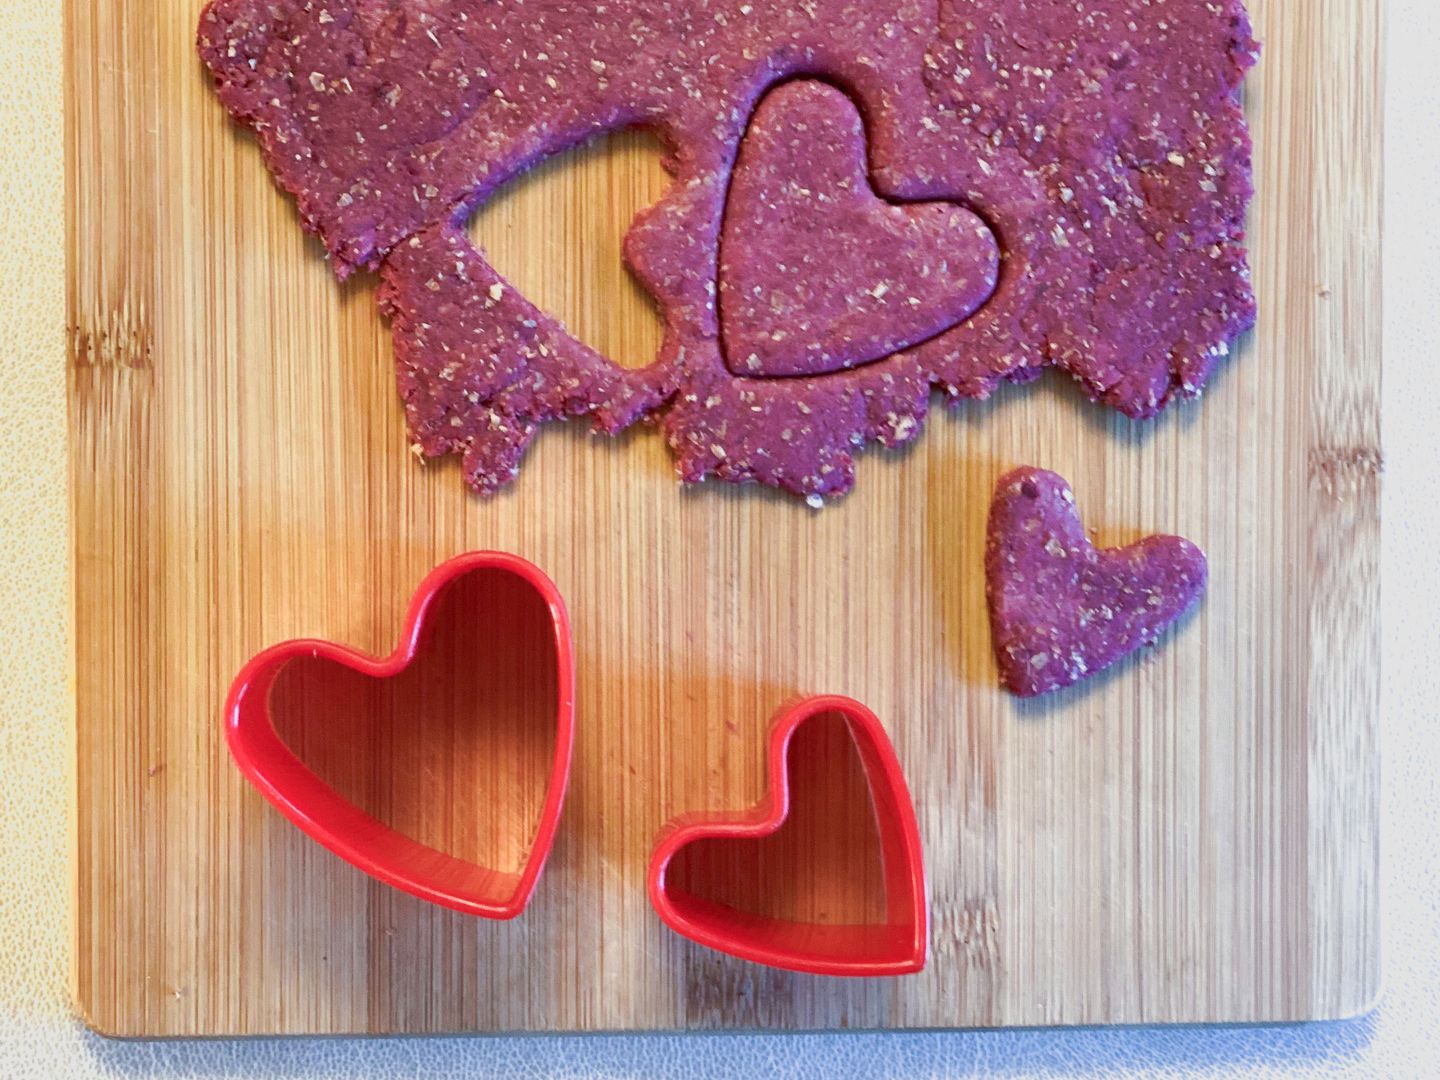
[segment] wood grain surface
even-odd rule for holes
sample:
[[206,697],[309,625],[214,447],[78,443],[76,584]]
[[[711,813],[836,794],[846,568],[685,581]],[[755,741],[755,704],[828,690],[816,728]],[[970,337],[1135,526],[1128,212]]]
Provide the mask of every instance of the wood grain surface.
[[[1059,376],[936,416],[911,450],[865,454],[855,494],[820,513],[763,490],[677,486],[662,439],[644,428],[613,441],[563,426],[544,432],[512,491],[488,502],[468,495],[453,464],[421,465],[409,452],[372,278],[338,286],[247,138],[229,124],[192,51],[198,0],[67,0],[69,319],[78,750],[76,1000],[91,1026],[120,1035],[730,1028],[926,1027],[1300,1019],[1353,1014],[1375,995],[1379,475],[1380,0],[1251,0],[1266,54],[1248,86],[1259,185],[1251,228],[1262,321],[1204,398],[1142,425],[1088,404]],[[229,681],[250,654],[281,639],[313,635],[388,653],[413,588],[442,559],[475,547],[514,550],[548,570],[567,598],[575,624],[579,688],[575,770],[556,848],[530,909],[514,923],[486,922],[441,911],[370,881],[301,835],[241,780],[223,748],[220,708]],[[656,830],[676,812],[748,805],[761,795],[765,727],[777,705],[796,692],[844,692],[869,704],[888,726],[917,802],[932,901],[931,963],[920,976],[870,981],[791,976],[712,953],[670,934],[647,905],[643,877]],[[1204,604],[1155,651],[1051,700],[1020,704],[997,690],[984,607],[982,535],[993,480],[1017,462],[1053,468],[1072,480],[1085,518],[1105,544],[1157,530],[1187,535],[1209,551],[1213,579]],[[476,217],[476,234],[517,285],[619,361],[642,364],[657,342],[656,320],[618,262],[623,228],[664,186],[653,144],[631,133],[567,155],[514,186]],[[353,751],[401,772],[377,808],[436,837],[472,836],[477,794],[497,788],[483,748],[456,754],[443,783],[406,776],[430,751],[409,741],[394,755],[361,733]]]

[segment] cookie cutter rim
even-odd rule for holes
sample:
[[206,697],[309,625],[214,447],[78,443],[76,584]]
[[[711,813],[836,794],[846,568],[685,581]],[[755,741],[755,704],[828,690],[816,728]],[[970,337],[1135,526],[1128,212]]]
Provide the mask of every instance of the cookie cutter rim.
[[[925,967],[928,933],[923,852],[912,798],[890,740],[875,714],[858,701],[835,694],[806,697],[783,705],[773,719],[767,747],[767,792],[757,804],[738,812],[691,812],[670,820],[657,837],[646,880],[650,902],[663,922],[679,935],[730,955],[778,968],[819,975],[876,976],[913,974]],[[796,944],[793,939],[806,936],[806,925],[753,915],[687,894],[683,903],[670,893],[666,879],[669,864],[682,848],[700,839],[760,839],[777,833],[789,816],[790,794],[788,763],[792,736],[805,722],[827,713],[842,715],[865,774],[879,836],[887,898],[887,921],[867,926],[810,926],[811,948]]]
[[[499,551],[477,551],[455,557],[428,573],[411,598],[396,649],[382,658],[322,639],[294,639],[269,647],[249,660],[232,682],[224,709],[226,742],[239,771],[282,814],[314,840],[366,874],[421,899],[460,912],[497,920],[513,919],[526,908],[550,854],[568,786],[574,739],[575,685],[572,637],[568,612],[557,586],[541,569],[519,556]],[[395,677],[414,661],[431,607],[446,588],[471,572],[489,569],[511,573],[530,586],[545,603],[553,625],[556,662],[556,738],[541,816],[519,873],[494,870],[427,846],[379,821],[339,794],[299,759],[275,731],[269,694],[282,670],[294,659],[325,658],[372,679]]]

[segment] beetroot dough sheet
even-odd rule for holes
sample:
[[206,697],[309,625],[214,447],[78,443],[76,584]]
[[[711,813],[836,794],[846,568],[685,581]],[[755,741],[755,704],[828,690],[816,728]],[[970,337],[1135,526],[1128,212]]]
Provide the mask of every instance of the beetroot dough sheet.
[[[660,421],[683,480],[761,481],[816,500],[851,488],[857,447],[904,444],[921,433],[933,392],[972,399],[1056,365],[1076,377],[1091,397],[1134,417],[1152,417],[1179,396],[1198,394],[1233,340],[1255,320],[1242,223],[1251,192],[1249,139],[1236,93],[1257,52],[1241,0],[782,0],[447,0],[215,0],[200,17],[199,49],[228,111],[257,134],[270,168],[344,276],[360,268],[378,272],[396,343],[398,382],[416,450],[426,456],[462,454],[469,484],[490,493],[512,480],[540,423],[581,415],[611,433],[647,416]],[[674,182],[660,202],[638,215],[625,241],[627,263],[663,313],[665,342],[651,367],[628,371],[583,345],[497,274],[464,233],[467,218],[491,193],[537,162],[598,134],[640,124],[664,141]]]

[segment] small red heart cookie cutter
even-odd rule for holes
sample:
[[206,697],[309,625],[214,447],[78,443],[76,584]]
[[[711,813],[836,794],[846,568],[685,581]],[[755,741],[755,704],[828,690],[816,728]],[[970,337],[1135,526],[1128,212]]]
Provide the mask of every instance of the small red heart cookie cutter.
[[[293,640],[266,649],[247,663],[232,684],[224,712],[229,750],[242,773],[276,808],[313,839],[369,875],[423,899],[454,910],[493,919],[510,919],[521,913],[529,901],[552,846],[569,778],[574,726],[574,669],[570,625],[564,602],[553,582],[537,567],[518,556],[497,552],[475,552],[452,559],[430,573],[417,590],[405,619],[399,645],[388,657],[378,658],[322,640]],[[396,676],[415,660],[427,617],[439,595],[457,580],[478,569],[511,573],[535,591],[547,607],[553,623],[557,689],[556,732],[552,765],[541,815],[523,867],[518,874],[479,866],[423,844],[386,825],[341,796],[293,753],[277,732],[270,707],[271,691],[284,666],[297,659],[326,659],[362,675],[382,680]]]
[[[926,961],[927,917],[922,849],[913,804],[899,763],[879,718],[859,702],[840,696],[815,696],[784,706],[774,719],[769,742],[769,788],[766,797],[750,810],[733,815],[710,812],[681,815],[662,829],[650,863],[648,882],[650,901],[663,921],[679,934],[714,949],[769,966],[813,974],[849,976],[904,975],[922,970]],[[879,838],[888,918],[874,926],[800,923],[754,914],[667,887],[667,871],[679,850],[700,839],[758,840],[778,832],[789,815],[791,795],[787,768],[791,739],[801,725],[822,714],[838,714],[844,719],[868,784]]]

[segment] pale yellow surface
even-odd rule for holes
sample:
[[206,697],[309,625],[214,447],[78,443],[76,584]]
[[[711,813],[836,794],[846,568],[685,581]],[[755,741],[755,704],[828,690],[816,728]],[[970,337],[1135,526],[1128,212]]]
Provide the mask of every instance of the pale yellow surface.
[[[1389,342],[1386,638],[1387,688],[1386,885],[1387,1001],[1376,1022],[1297,1033],[1256,1031],[1187,1036],[1163,1033],[1099,1040],[1085,1035],[959,1036],[904,1040],[726,1040],[719,1043],[658,1040],[317,1043],[302,1049],[267,1044],[198,1044],[163,1048],[110,1046],[82,1033],[66,1008],[68,741],[71,703],[68,674],[64,437],[62,192],[59,84],[59,4],[11,2],[0,9],[0,67],[10,88],[0,122],[5,238],[0,257],[8,297],[0,312],[0,514],[0,574],[9,602],[0,614],[0,758],[9,772],[0,790],[0,850],[5,860],[0,895],[0,1075],[18,1077],[129,1075],[379,1076],[386,1075],[587,1074],[587,1060],[607,1075],[733,1074],[706,1059],[789,1061],[808,1075],[838,1075],[846,1060],[868,1059],[892,1075],[954,1075],[1032,1067],[1049,1072],[1105,1068],[1150,1075],[1178,1070],[1299,1076],[1324,1071],[1389,1077],[1434,1075],[1435,1049],[1429,1029],[1436,1011],[1436,790],[1433,724],[1439,692],[1434,673],[1436,550],[1440,497],[1433,470],[1435,298],[1440,292],[1432,255],[1440,246],[1430,191],[1440,166],[1433,136],[1440,110],[1425,51],[1440,34],[1440,13],[1426,0],[1396,0],[1396,140],[1391,149]],[[626,1061],[650,1060],[644,1071]]]

